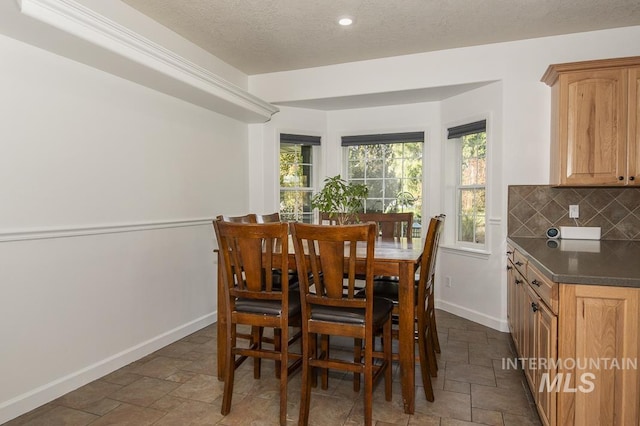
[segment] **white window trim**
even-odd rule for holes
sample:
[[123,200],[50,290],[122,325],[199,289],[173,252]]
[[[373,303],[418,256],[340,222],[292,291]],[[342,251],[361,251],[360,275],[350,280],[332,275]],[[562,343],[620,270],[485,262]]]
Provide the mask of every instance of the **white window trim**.
[[[285,133],[307,135],[320,137],[321,141],[320,145],[312,145],[312,166],[311,187],[288,187],[285,189],[293,191],[298,190],[306,191],[310,190],[312,196],[318,192],[320,184],[319,181],[321,161],[321,157],[323,154],[323,150],[322,150],[325,137],[315,132],[300,130],[279,130],[277,133],[277,150],[276,163],[277,195],[277,209],[280,213],[280,198],[283,187],[280,186],[280,157],[281,139],[280,134]],[[318,223],[318,214],[317,209],[312,209],[312,223]]]
[[[491,174],[492,141],[491,130],[492,122],[490,112],[473,116],[443,125],[443,140],[445,145],[442,150],[444,166],[452,161],[456,163],[456,168],[448,168],[449,171],[455,170],[455,175],[446,175],[447,167],[443,167],[442,182],[445,214],[453,220],[445,220],[445,237],[440,246],[447,252],[460,254],[483,259],[488,259],[491,254],[491,213],[490,209],[491,203]],[[461,144],[457,141],[454,148],[445,146],[453,142],[447,138],[447,130],[452,127],[482,120],[486,120],[486,131],[487,137],[486,158],[485,207],[485,240],[484,244],[471,243],[458,241],[458,224],[457,226],[459,208],[458,193],[458,186],[461,164]]]
[[[393,133],[418,132],[424,132],[424,138],[422,150],[422,199],[421,215],[422,219],[421,238],[425,236],[426,232],[424,225],[426,216],[425,212],[426,200],[428,196],[428,192],[425,186],[425,178],[427,175],[428,165],[425,160],[427,157],[427,145],[429,142],[429,133],[427,129],[422,128],[420,129],[397,130],[378,131],[380,132],[365,131],[353,134],[354,135],[340,135],[340,139],[344,136],[357,136],[362,134],[377,133]],[[348,180],[348,158],[347,151],[349,147],[340,147],[341,163],[341,173],[344,178]]]

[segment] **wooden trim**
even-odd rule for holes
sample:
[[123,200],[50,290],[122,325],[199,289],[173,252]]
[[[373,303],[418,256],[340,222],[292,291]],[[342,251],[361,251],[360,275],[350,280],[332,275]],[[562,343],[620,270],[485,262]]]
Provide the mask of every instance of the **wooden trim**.
[[640,56],[633,57],[628,57],[608,59],[573,62],[569,63],[553,64],[550,65],[540,80],[550,86],[554,85],[559,77],[559,75],[566,72],[585,71],[606,68],[622,68],[640,65]]

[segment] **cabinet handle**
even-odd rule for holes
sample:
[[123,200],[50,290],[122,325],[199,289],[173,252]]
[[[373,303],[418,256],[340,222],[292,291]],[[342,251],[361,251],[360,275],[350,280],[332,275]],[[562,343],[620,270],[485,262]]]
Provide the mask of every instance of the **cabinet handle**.
[[619,176],[618,179],[620,181],[624,180],[624,176]]
[[533,312],[537,312],[539,308],[537,304],[534,301],[533,303],[532,301],[531,306]]
[[518,261],[517,261],[514,263],[518,266],[522,266],[523,264],[522,262]]
[[509,255],[513,254],[513,251],[508,251],[506,252],[508,256]]
[[515,280],[515,284],[521,284],[523,281],[516,278]]
[[514,268],[512,266],[508,265],[507,265],[506,269],[508,270],[512,270]]
[[630,181],[634,181],[635,179],[635,177],[634,176],[630,176],[629,179]]
[[531,281],[531,284],[536,286],[540,287],[541,284],[540,283],[538,280],[535,279]]

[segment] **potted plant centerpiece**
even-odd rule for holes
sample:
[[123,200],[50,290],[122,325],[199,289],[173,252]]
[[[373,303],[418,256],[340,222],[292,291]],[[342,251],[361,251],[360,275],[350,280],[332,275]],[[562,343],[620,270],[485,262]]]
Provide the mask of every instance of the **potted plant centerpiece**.
[[338,175],[326,178],[322,190],[313,196],[311,202],[312,208],[317,208],[322,213],[328,213],[330,218],[336,220],[337,224],[342,225],[357,220],[357,213],[362,210],[364,201],[368,194],[368,189],[365,184],[348,183]]

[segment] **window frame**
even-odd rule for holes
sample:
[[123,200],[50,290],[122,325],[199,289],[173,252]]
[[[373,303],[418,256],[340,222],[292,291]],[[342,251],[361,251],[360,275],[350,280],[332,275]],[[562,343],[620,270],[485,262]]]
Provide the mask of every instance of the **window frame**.
[[[294,220],[286,218],[290,213],[282,211],[281,201],[284,192],[305,192],[309,193],[311,197],[317,192],[317,184],[319,173],[319,160],[321,153],[321,137],[313,135],[292,134],[283,132],[279,134],[278,153],[278,211],[283,220]],[[280,172],[282,145],[311,146],[311,163],[297,163],[301,166],[308,165],[311,170],[309,178],[309,186],[282,187],[280,184],[282,177]],[[308,215],[310,223],[315,223],[317,214],[316,210],[312,208]],[[304,212],[300,214],[304,217]],[[295,220],[299,220],[298,216]]]
[[[443,167],[444,210],[453,220],[445,222],[445,237],[442,246],[447,250],[466,252],[474,256],[479,256],[483,258],[491,254],[490,250],[491,244],[490,220],[491,178],[490,168],[491,160],[491,122],[488,114],[458,121],[443,126],[444,131],[443,138],[445,146],[443,150],[443,165],[449,165],[455,161],[455,167]],[[485,185],[461,185],[462,159],[462,136],[449,139],[449,130],[458,127],[464,127],[479,121],[485,121],[486,144],[485,149]],[[484,188],[485,194],[484,219],[485,236],[484,243],[477,243],[460,240],[460,219],[461,215],[460,196],[460,189],[468,189]]]
[[[367,180],[366,172],[362,178],[351,178],[349,174],[350,170],[349,163],[349,149],[358,146],[387,145],[391,145],[411,143],[416,143],[420,145],[420,168],[421,178],[415,181],[420,189],[419,197],[415,201],[419,203],[417,207],[409,209],[401,207],[398,211],[411,211],[415,212],[414,219],[414,224],[422,224],[424,216],[424,207],[425,187],[424,183],[425,171],[425,141],[427,132],[423,130],[412,132],[394,132],[378,134],[347,136],[342,136],[342,144],[343,170],[345,178],[349,182],[353,181],[366,184]],[[382,198],[378,197],[370,197],[381,203],[384,210],[386,201],[392,198],[383,196],[386,189],[386,182],[390,180],[386,175],[386,167],[382,177],[368,178],[374,181],[381,181],[383,194]],[[405,168],[403,165],[403,177],[395,178],[401,182],[401,191],[404,187],[403,182],[412,180],[411,177],[404,176]],[[422,237],[422,228],[417,236]],[[403,157],[403,162],[409,157]],[[365,211],[371,211],[366,209],[366,202],[365,205]]]

